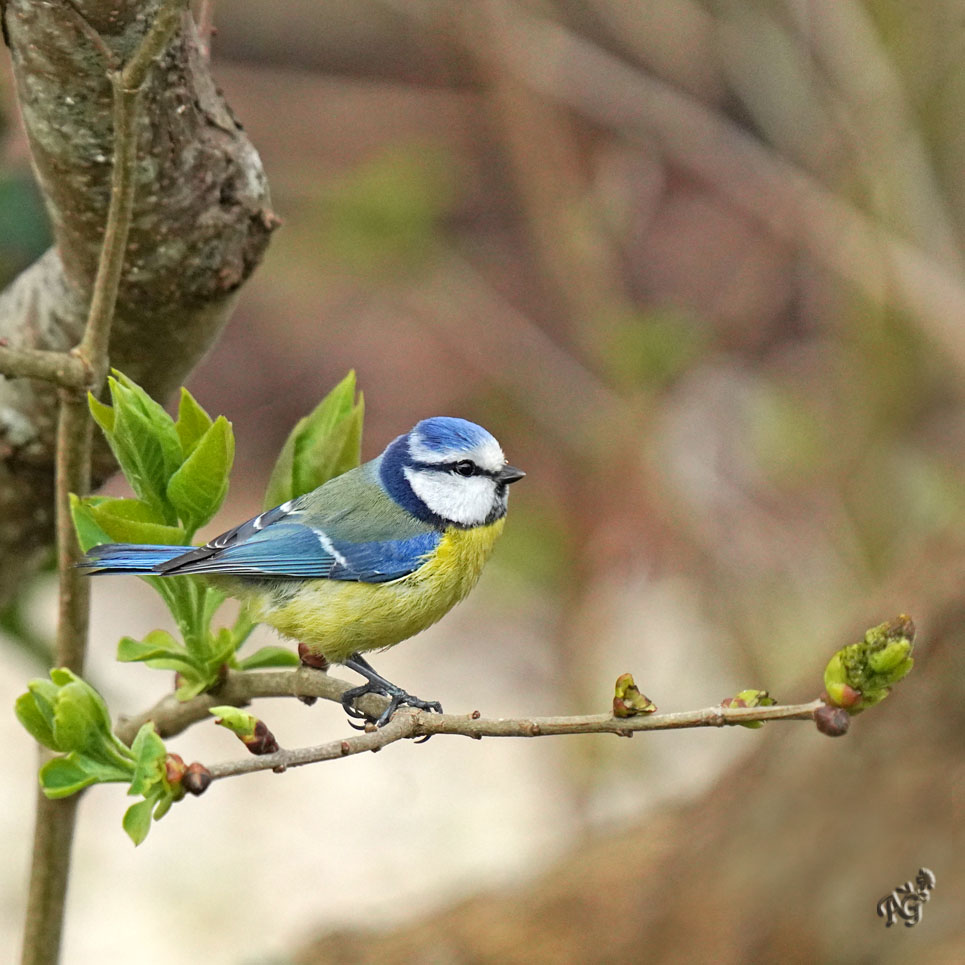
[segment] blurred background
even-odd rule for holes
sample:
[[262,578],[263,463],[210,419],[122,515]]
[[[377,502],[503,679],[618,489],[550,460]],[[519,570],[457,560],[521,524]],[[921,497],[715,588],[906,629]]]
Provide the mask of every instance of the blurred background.
[[[136,852],[119,826],[126,802],[114,788],[96,788],[82,803],[65,945],[65,961],[195,962],[846,962],[965,961],[965,877],[965,544],[965,2],[884,0],[477,0],[234,0],[216,5],[215,74],[265,162],[282,226],[220,342],[188,383],[204,406],[233,420],[239,449],[229,502],[209,536],[258,511],[272,463],[289,429],[351,367],[366,395],[365,458],[425,415],[456,414],[486,425],[528,477],[514,490],[507,531],[478,590],[440,625],[379,659],[380,672],[452,711],[504,715],[606,711],[616,675],[628,670],[663,712],[709,706],[745,687],[766,687],[783,702],[814,698],[829,654],[900,611],[912,613],[920,629],[916,671],[893,697],[832,742],[804,723],[651,735],[393,745],[376,756],[224,782],[174,809]],[[111,660],[117,638],[167,624],[152,593],[138,582],[96,584],[91,679],[118,712],[141,711],[169,686],[157,672]],[[49,244],[5,63],[0,74],[0,281],[7,281]],[[0,926],[15,948],[25,895],[35,767],[33,745],[6,714]],[[53,623],[53,585],[41,578],[6,619],[0,686],[6,707],[36,673]],[[318,743],[348,731],[340,710],[286,701],[258,707],[284,746]],[[938,879],[920,926],[886,929],[875,905],[925,865]],[[201,725],[172,743],[188,761],[241,757],[229,734]]]

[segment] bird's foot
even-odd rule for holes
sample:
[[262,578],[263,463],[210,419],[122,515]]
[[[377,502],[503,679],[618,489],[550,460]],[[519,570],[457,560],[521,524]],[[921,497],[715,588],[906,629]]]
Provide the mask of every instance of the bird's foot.
[[[343,664],[366,678],[366,683],[344,692],[341,697],[342,706],[348,716],[381,727],[385,725],[400,706],[409,706],[429,712],[443,713],[441,704],[436,701],[426,701],[414,696],[381,676],[356,652]],[[389,703],[379,716],[375,717],[354,705],[360,697],[371,693],[389,698]],[[358,729],[364,729],[364,725],[351,724]]]

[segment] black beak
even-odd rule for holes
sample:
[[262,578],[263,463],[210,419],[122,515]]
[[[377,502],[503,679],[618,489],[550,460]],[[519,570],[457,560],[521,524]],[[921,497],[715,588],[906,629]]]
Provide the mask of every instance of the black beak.
[[510,465],[505,465],[497,474],[497,478],[501,483],[510,484],[523,478],[527,474],[523,471]]

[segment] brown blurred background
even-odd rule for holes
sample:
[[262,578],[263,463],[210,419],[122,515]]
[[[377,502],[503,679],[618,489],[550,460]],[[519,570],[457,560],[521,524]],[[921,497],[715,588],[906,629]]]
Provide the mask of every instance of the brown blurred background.
[[[918,667],[896,695],[834,742],[803,725],[665,735],[393,746],[377,757],[228,782],[200,802],[181,804],[135,853],[118,826],[124,802],[109,788],[85,799],[66,938],[66,961],[361,962],[965,961],[965,731],[963,662],[965,473],[965,164],[965,3],[837,0],[474,0],[236,0],[216,5],[215,73],[264,160],[283,223],[223,338],[188,383],[204,406],[233,420],[240,454],[219,529],[257,510],[272,462],[289,428],[351,367],[367,397],[365,457],[427,414],[457,414],[487,425],[529,477],[514,490],[508,530],[479,591],[439,627],[381,659],[382,672],[451,709],[500,714],[604,711],[617,673],[630,670],[663,711],[704,706],[751,685],[789,701],[815,697],[826,657],[872,625],[907,610],[919,624]],[[0,282],[43,250],[47,236],[5,72],[0,79]],[[97,586],[95,680],[119,711],[141,710],[165,685],[150,670],[111,663],[114,641],[165,620],[146,588]],[[0,884],[0,925],[15,935],[22,909],[34,756],[10,717],[11,777],[0,792],[11,860]],[[8,635],[0,682],[10,702],[39,667],[30,650],[49,632],[51,588],[41,582],[24,603],[25,632]],[[926,865],[938,880],[918,927],[885,929],[875,903]],[[316,743],[345,728],[334,709],[270,706],[263,713],[286,745]],[[175,750],[205,761],[238,756],[228,737],[194,729]]]

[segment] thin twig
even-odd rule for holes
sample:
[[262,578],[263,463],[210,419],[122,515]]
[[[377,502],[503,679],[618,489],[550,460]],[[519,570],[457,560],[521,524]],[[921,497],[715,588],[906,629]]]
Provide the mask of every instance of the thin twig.
[[211,53],[212,39],[215,33],[214,18],[214,0],[200,0],[197,12],[196,19],[202,55],[206,60],[210,60]]
[[27,348],[19,349],[0,345],[0,374],[10,378],[32,378],[53,383],[62,387],[75,390],[83,390],[90,383],[90,372],[81,360],[71,353]]
[[[787,719],[810,719],[823,704],[820,699],[803,704],[724,708],[719,706],[693,711],[614,718],[609,714],[488,719],[475,712],[469,715],[431,714],[401,709],[387,725],[376,732],[356,735],[313,747],[282,751],[238,762],[216,765],[208,769],[217,777],[336,759],[369,750],[374,750],[404,738],[441,734],[458,735],[479,739],[483,737],[526,737],[589,733],[630,736],[632,732],[728,725],[757,721]],[[210,707],[227,704],[241,707],[260,697],[315,697],[339,703],[343,693],[353,684],[305,666],[294,670],[266,671],[229,671],[223,684],[216,691],[181,702],[169,694],[146,712],[120,721],[114,730],[119,738],[129,744],[145,722],[152,722],[160,736],[168,738],[209,717]],[[385,698],[370,695],[362,699],[361,708],[374,716],[386,706]]]
[[824,704],[820,699],[805,704],[742,708],[712,707],[694,711],[615,718],[608,714],[578,716],[486,719],[476,713],[466,716],[428,713],[407,708],[397,711],[390,722],[380,729],[311,747],[279,750],[275,753],[209,766],[208,770],[214,779],[267,770],[281,771],[291,767],[342,758],[366,751],[375,751],[402,739],[436,735],[456,735],[479,739],[483,737],[534,737],[579,734],[612,734],[629,737],[635,732],[703,727],[718,727],[765,720],[809,720]]
[[55,494],[57,558],[59,586],[58,619],[54,655],[55,666],[66,667],[78,674],[82,674],[86,651],[90,593],[89,582],[74,564],[81,554],[70,511],[70,493],[86,494],[90,484],[91,426],[85,397],[62,389],[56,449],[56,483]]
[[64,0],[64,4],[72,14],[94,49],[99,53],[108,69],[113,71],[117,66],[117,59],[113,51],[87,17],[83,10],[77,5],[76,0]]
[[[89,490],[91,436],[84,395],[77,388],[99,389],[109,367],[108,347],[133,209],[139,93],[152,62],[166,49],[180,23],[186,0],[169,0],[160,8],[150,29],[124,70],[110,74],[114,107],[114,155],[108,216],[84,336],[74,354],[88,376],[85,385],[62,390],[56,454],[56,504],[60,610],[54,663],[81,672],[87,644],[89,584],[72,563],[80,557],[69,509],[70,492],[84,494]],[[59,956],[65,898],[70,866],[70,846],[76,814],[76,799],[49,801],[39,796],[22,958],[23,965],[53,965]]]

